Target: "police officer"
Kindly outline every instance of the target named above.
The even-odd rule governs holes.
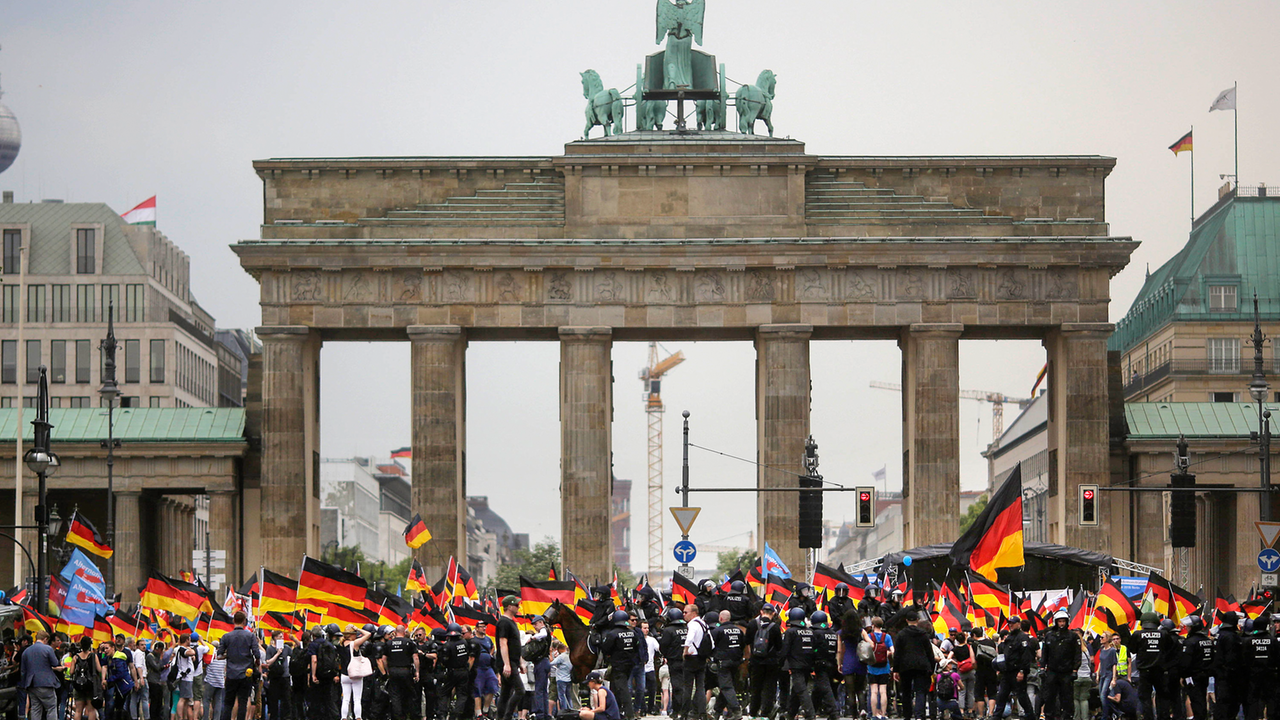
[[[474,662],[470,644],[464,640],[461,626],[451,622],[446,629],[446,636],[437,654],[437,659],[443,671],[443,680],[440,693],[444,716],[453,720],[458,720],[465,715],[470,716],[469,707],[471,696],[470,670]]]
[[[1234,720],[1240,712],[1242,704],[1248,699],[1250,655],[1237,631],[1238,615],[1231,610],[1222,615],[1222,622],[1219,629],[1214,652],[1215,698],[1214,717],[1218,720]]]
[[[605,631],[602,639],[601,652],[610,661],[609,684],[617,700],[622,717],[627,720],[633,716],[633,711],[630,684],[631,675],[637,658],[637,644],[642,641],[635,629],[630,626],[627,611],[617,610],[612,617],[612,627]]]
[[[789,702],[784,715],[788,719],[796,717],[798,712],[802,712],[806,720],[814,720],[815,716],[811,692],[811,678],[814,666],[816,645],[813,630],[805,626],[806,613],[802,608],[796,607],[787,611],[787,629],[783,636],[781,656],[783,660],[783,669],[790,674]]]
[[[683,649],[688,629],[681,609],[677,607],[669,607],[665,613],[665,623],[658,641],[659,652],[668,666],[671,688],[672,716],[676,718],[684,718],[684,699],[687,694],[684,670]]]
[[[801,582],[796,584],[796,590],[788,602],[788,609],[797,608],[804,610],[806,618],[810,617],[816,610],[816,604],[813,598],[812,587],[806,583]]]
[[[849,587],[847,583],[841,582],[836,585],[833,596],[827,601],[825,610],[829,616],[831,627],[837,631],[841,631],[844,616],[847,611],[856,609],[852,600],[849,596]]]
[[[752,611],[751,602],[745,591],[746,587],[744,581],[736,580],[730,584],[730,590],[721,600],[722,609],[729,611],[729,622],[739,625],[744,625],[751,619]]]
[[[890,594],[889,598],[883,601],[879,609],[879,614],[886,622],[886,626],[889,625],[889,619],[903,611],[902,600],[904,596],[903,591],[895,589]]]
[[[727,708],[730,714],[728,720],[740,720],[742,714],[738,697],[739,693],[738,680],[745,650],[745,633],[742,626],[734,623],[729,608],[721,611],[718,618],[719,624],[712,631],[713,657],[717,666],[716,678],[720,693],[715,706],[715,716],[719,717],[723,709]]]
[[[370,639],[365,642],[360,652],[369,659],[375,673],[363,682],[362,693],[362,712],[368,720],[386,720],[388,705],[386,695],[386,678],[379,661],[383,654],[386,635],[385,626],[381,627],[368,624],[363,627],[372,634]]]
[[[839,677],[838,668],[838,632],[830,626],[827,612],[817,610],[810,618],[814,637],[815,655],[812,700],[815,710],[827,715],[830,720],[835,720],[837,715],[835,698],[833,690],[833,681]]]
[[[1002,713],[1011,696],[1015,696],[1022,709],[1024,718],[1028,719],[1038,716],[1034,713],[1027,691],[1027,679],[1035,653],[1033,642],[1021,629],[1021,622],[1019,618],[1010,618],[1008,622],[1008,633],[999,647],[996,664],[997,669],[1000,673],[1000,683],[996,700],[997,711]],[[1002,665],[1000,655],[1004,655]]]
[[[865,618],[870,618],[878,615],[882,617],[880,605],[881,605],[880,590],[876,585],[867,586],[863,599],[858,604],[857,608],[860,615]]]
[[[1141,629],[1131,634],[1126,643],[1131,653],[1131,666],[1139,671],[1139,693],[1145,720],[1165,719],[1170,717],[1172,701],[1168,679],[1171,671],[1175,669],[1178,657],[1178,644],[1171,634],[1159,625],[1159,618],[1155,612],[1146,612],[1141,617]],[[1152,701],[1153,691],[1155,695],[1154,707]]]
[[[1276,645],[1276,640],[1268,631],[1270,617],[1264,615],[1254,621],[1252,630],[1246,639],[1251,659],[1250,678],[1251,691],[1245,710],[1245,720],[1258,720],[1265,710],[1268,718],[1277,718],[1277,706],[1274,701],[1275,695],[1276,668],[1280,660],[1280,649]]]
[[[405,636],[405,626],[396,626],[393,638],[385,642],[383,656],[380,660],[387,678],[390,701],[390,712],[392,720],[405,720],[410,716],[413,689],[419,681],[419,662],[416,647],[410,639]]]
[[[1207,693],[1208,681],[1211,675],[1213,659],[1214,641],[1207,636],[1202,619],[1198,616],[1191,616],[1187,636],[1182,643],[1182,669],[1181,674],[1185,679],[1185,689],[1191,705],[1193,720],[1208,720]]]
[[[720,604],[721,598],[718,597],[716,592],[717,588],[715,581],[708,579],[704,579],[699,584],[699,592],[695,597],[694,602],[698,609],[698,615],[703,616],[709,612],[717,612],[721,609]]]
[[[1054,615],[1053,626],[1045,631],[1040,639],[1041,647],[1041,660],[1045,669],[1040,688],[1040,700],[1046,720],[1055,720],[1061,717],[1071,718],[1073,705],[1072,692],[1074,675],[1081,662],[1081,649],[1079,639],[1069,628],[1069,617],[1067,611],[1059,609]]]
[[[429,720],[433,720],[436,716],[436,694],[435,673],[436,653],[424,628],[418,627],[413,630],[411,638],[416,647],[419,661],[419,677],[418,690],[424,699],[425,712],[423,716]]]
[[[439,627],[432,629],[428,637],[428,645],[435,654],[436,660],[432,674],[432,681],[435,687],[435,701],[430,710],[432,717],[442,720],[447,717],[449,711],[448,699],[444,693],[444,686],[447,674],[443,662],[443,651],[447,638],[447,628]]]
[[[311,662],[310,673],[310,690],[308,696],[308,717],[313,717],[319,720],[338,720],[339,710],[334,695],[334,688],[339,687],[338,649],[333,641],[341,636],[340,630],[336,624],[329,624],[318,632],[307,652]]]
[[[774,712],[779,680],[779,654],[782,643],[782,636],[773,603],[765,603],[761,609],[759,615],[748,623],[744,639],[749,648],[748,676],[750,688],[750,713],[752,717],[771,717]]]

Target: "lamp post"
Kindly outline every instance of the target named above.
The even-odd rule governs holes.
[[[1261,521],[1269,521],[1271,517],[1270,443],[1271,439],[1270,417],[1272,413],[1264,408],[1270,387],[1265,376],[1262,347],[1266,339],[1261,330],[1257,295],[1255,291],[1254,298],[1255,327],[1251,340],[1254,350],[1254,371],[1249,387],[1250,396],[1258,403],[1259,419],[1259,430],[1251,434],[1253,440],[1258,441],[1260,450],[1259,456],[1260,464],[1261,486],[1264,491],[1260,500],[1259,516]]]
[[[116,352],[118,345],[113,330],[114,303],[109,303],[107,336],[101,343],[100,348],[103,354],[102,380],[103,384],[98,393],[106,403],[108,412],[108,437],[100,445],[107,450],[106,462],[107,466],[107,501],[106,544],[114,549],[114,486],[113,479],[114,449],[121,444],[114,438],[113,423],[113,413],[115,400],[121,394],[116,381]],[[106,597],[111,598],[114,594],[115,566],[115,554],[113,553],[107,564]]]
[[[64,539],[64,519],[60,514],[55,503],[49,512],[48,521],[48,533],[51,538],[60,539],[56,545],[51,545],[51,550],[56,556],[60,565],[65,565],[69,559],[71,551]],[[77,508],[73,508],[73,514]]]
[[[48,518],[46,512],[46,476],[53,474],[60,465],[59,457],[50,451],[52,424],[48,421],[49,401],[46,366],[40,365],[36,404],[36,418],[32,423],[34,431],[32,447],[24,455],[24,463],[38,477],[38,496],[35,514],[38,548],[36,555],[36,608],[41,612],[47,612],[47,589],[45,582],[47,555]]]

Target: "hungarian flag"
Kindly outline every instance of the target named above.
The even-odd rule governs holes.
[[[1117,627],[1121,625],[1132,626],[1138,619],[1138,611],[1132,602],[1119,586],[1112,579],[1107,579],[1103,584],[1098,593],[1094,611],[1101,619],[1108,620],[1101,612],[1105,610],[1111,615],[1110,619]]]
[[[966,577],[969,587],[970,596],[973,603],[985,609],[997,612],[1009,610],[1011,598],[1010,591],[1006,588],[970,571],[966,571]]]
[[[431,534],[424,524],[420,514],[415,514],[412,519],[406,527],[403,533],[406,545],[413,549],[417,549],[431,539]]]
[[[197,586],[183,581],[166,577],[152,570],[141,594],[140,605],[153,609],[164,610],[184,618],[194,618],[202,612],[211,610],[212,606],[204,592]]]
[[[993,582],[997,581],[997,568],[1024,566],[1022,520],[1021,467],[1019,463],[1013,470],[1008,478],[992,496],[984,509],[965,533],[953,544],[950,553],[954,563],[959,567],[970,568]]]
[[[1161,616],[1174,617],[1174,606],[1172,589],[1168,581],[1153,570],[1149,574],[1148,581],[1143,593],[1144,597],[1150,596],[1153,604],[1153,610]]]
[[[690,603],[693,603],[698,591],[696,586],[692,579],[687,578],[678,571],[673,571],[672,588],[671,592],[673,604],[674,603],[682,607]]]
[[[122,215],[125,222],[131,225],[139,225],[156,226],[156,195],[152,197],[144,201]]]
[[[399,458],[412,458],[412,453],[411,447],[405,446],[391,452],[390,457],[394,459]]]
[[[108,546],[93,525],[76,510],[71,517],[66,535],[65,541],[83,548],[87,551],[104,558],[110,558],[113,553],[112,548]]]
[[[261,567],[261,579],[256,588],[258,593],[257,610],[259,614],[267,612],[292,612],[296,609],[297,603],[298,582]]]
[[[1168,147],[1175,155],[1184,151],[1193,151],[1193,146],[1192,131],[1189,131],[1172,145]]]
[[[407,579],[404,586],[405,590],[414,591],[426,591],[429,587],[426,582],[424,569],[415,558],[411,563]]]
[[[574,599],[576,584],[571,581],[533,581],[524,576],[520,576],[520,599],[519,614],[533,616],[543,615],[555,600],[559,600],[563,605],[570,607],[574,605]]]
[[[329,605],[343,605],[355,609],[363,609],[367,588],[366,582],[356,574],[309,557],[305,557],[297,586],[297,605],[308,607],[323,613]]]

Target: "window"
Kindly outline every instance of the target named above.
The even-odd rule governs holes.
[[[26,347],[25,363],[26,375],[26,382],[32,384],[39,383],[39,368],[41,364],[41,340],[26,340]]]
[[[76,383],[85,384],[91,382],[90,375],[91,352],[89,340],[75,340],[76,358]]]
[[[1239,372],[1240,362],[1240,341],[1234,338],[1208,338],[1206,342],[1208,371],[1212,373],[1222,373],[1227,374]]]
[[[77,266],[77,274],[92,274],[96,272],[96,245],[95,230],[90,228],[81,228],[76,230]]]
[[[52,340],[50,344],[50,371],[49,378],[51,383],[56,383],[61,384],[66,382],[66,340]]]
[[[112,320],[116,322],[120,322],[121,312],[121,305],[119,295],[119,285],[103,285],[101,297],[101,316],[104,323],[107,319],[108,311],[112,316]]]
[[[0,399],[0,408],[13,408],[13,397],[4,397]]]
[[[140,340],[124,340],[125,360],[125,370],[124,383],[140,383],[140,367],[141,363],[140,350]]]
[[[51,322],[72,322],[72,310],[70,289],[71,285],[52,285],[52,315]]]
[[[63,400],[61,397],[53,396],[49,398],[50,404],[50,408],[62,408],[63,404]]]
[[[17,380],[17,340],[5,340],[0,342],[0,382],[7,384],[14,384]]]
[[[1209,285],[1209,310],[1215,312],[1233,312],[1237,310],[1237,287],[1234,285]]]
[[[86,396],[68,397],[69,402],[68,407],[75,409],[82,409],[92,407],[89,403],[89,397]]]
[[[41,323],[45,322],[46,285],[29,285],[27,288],[28,293],[26,310],[27,318],[27,322],[36,323]]]
[[[3,233],[3,274],[20,274],[22,230],[15,229],[6,229]]]
[[[35,409],[36,405],[37,397],[24,397],[22,405],[24,409]]]
[[[83,323],[89,323],[96,322],[94,291],[94,285],[76,285],[76,294],[77,321]]]
[[[144,321],[144,314],[143,285],[139,284],[130,284],[125,286],[126,290],[125,317],[125,322],[140,322]]]
[[[1230,403],[1235,402],[1235,393],[1231,392],[1212,392],[1211,394],[1212,402],[1217,403]]]
[[[140,396],[121,396],[120,401],[120,408],[136,408],[141,407],[140,402]]]
[[[154,339],[150,341],[150,383],[161,383],[165,382],[165,341],[162,339]]]
[[[3,288],[3,307],[1,320],[6,323],[16,323],[18,318],[18,293],[19,287],[16,285],[5,285]]]
[[[153,396],[149,398],[149,406],[153,408],[157,408],[161,407],[161,397],[157,396]]]

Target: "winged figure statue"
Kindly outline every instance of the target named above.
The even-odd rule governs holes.
[[[702,34],[706,0],[657,0],[657,24],[656,43],[661,43],[666,36],[664,59],[664,88],[688,87],[692,85],[692,43],[702,44]]]

